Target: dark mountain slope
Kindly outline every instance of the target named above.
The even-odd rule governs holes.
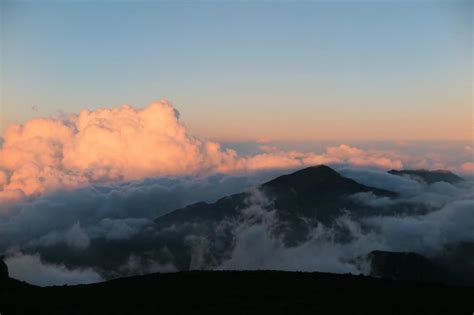
[[[303,216],[324,222],[337,215],[344,206],[354,205],[347,197],[353,194],[363,192],[371,192],[379,196],[394,197],[396,193],[380,189],[369,187],[358,183],[351,179],[346,178],[327,166],[321,165],[319,166],[309,167],[288,175],[283,175],[262,185],[258,188],[272,201],[271,206],[279,212],[290,212],[295,216]],[[156,219],[156,224],[167,225],[191,219],[203,221],[224,219],[238,216],[238,211],[248,206],[251,193],[247,192],[224,197],[211,204],[200,202],[174,211]]]
[[[432,184],[436,182],[445,182],[453,184],[463,181],[464,179],[453,173],[449,171],[445,170],[434,170],[432,171],[428,170],[420,169],[418,170],[390,170],[388,173],[395,175],[402,176],[408,176],[412,177],[416,179],[420,179],[424,181],[429,184]]]
[[[474,286],[474,243],[458,243],[451,245],[440,254],[429,258],[416,253],[408,252],[372,251],[367,257],[370,264],[370,276],[396,280],[425,281],[434,282],[440,282],[449,284]]]
[[[8,272],[8,268],[6,264],[3,261],[0,256],[0,280],[5,279],[7,279],[9,276]]]
[[[383,280],[361,276],[320,273],[306,273],[265,271],[243,272],[193,271],[180,273],[156,274],[119,279],[97,284],[42,288],[24,285],[20,286],[14,281],[0,281],[0,311],[1,315],[20,314],[320,314],[467,314],[472,314],[472,299],[474,287],[455,287],[417,282]]]
[[[344,177],[329,167],[322,165],[319,166],[311,167],[301,170],[289,175],[284,175],[277,178],[262,185],[260,189],[274,201],[273,205],[280,213],[286,216],[296,216],[308,218],[324,223],[331,223],[331,220],[340,215],[342,210],[346,209],[355,210],[361,208],[348,197],[354,194],[370,192],[381,197],[394,197],[396,194],[392,192],[363,185],[351,179]]]
[[[329,167],[320,165],[303,169],[292,174],[279,177],[262,185],[253,191],[239,193],[222,198],[213,203],[204,202],[193,204],[160,217],[127,239],[109,239],[102,237],[92,239],[87,249],[80,252],[66,244],[50,245],[40,248],[41,256],[46,262],[63,263],[72,268],[87,266],[95,266],[105,278],[109,279],[127,275],[132,275],[134,271],[126,268],[132,255],[141,257],[139,264],[146,265],[156,261],[163,265],[173,265],[179,270],[187,270],[191,268],[212,268],[219,265],[231,256],[236,240],[236,228],[242,225],[255,224],[264,220],[266,215],[270,215],[272,220],[267,229],[290,246],[306,241],[311,230],[320,222],[330,226],[337,217],[347,211],[357,217],[387,210],[368,207],[350,196],[356,193],[368,193],[383,197],[392,197],[395,193],[366,186],[344,177]],[[23,248],[24,253],[30,253],[27,248]]]
[[[445,270],[424,256],[410,252],[373,251],[368,256],[371,268],[370,273],[371,276],[397,280],[428,281],[439,281],[446,280]]]
[[[351,196],[357,193],[370,193],[382,197],[393,197],[396,193],[366,186],[344,177],[329,167],[321,165],[306,168],[288,175],[281,176],[260,186],[256,192],[247,192],[236,194],[222,198],[214,203],[197,203],[174,211],[156,219],[156,229],[161,232],[158,243],[169,251],[174,258],[174,262],[180,270],[186,270],[190,268],[192,243],[201,238],[207,240],[206,248],[210,249],[205,254],[204,260],[215,266],[231,252],[234,241],[233,228],[235,224],[249,218],[244,218],[243,210],[255,205],[264,211],[275,211],[276,221],[271,232],[282,238],[287,246],[292,246],[307,240],[311,229],[320,223],[331,225],[335,219],[348,210],[359,217],[365,214],[372,214],[378,210],[356,202]]]
[[[10,296],[14,296],[22,299],[22,295],[26,292],[33,293],[35,289],[39,289],[38,287],[30,285],[30,284],[10,278],[7,265],[6,265],[3,260],[0,256],[0,314],[2,314],[2,308],[8,300]]]
[[[295,233],[287,237],[288,242],[295,242],[304,238],[305,225],[303,221],[317,222],[330,224],[332,219],[340,215],[344,210],[361,211],[368,206],[362,207],[349,197],[355,193],[370,192],[377,196],[394,197],[395,193],[388,191],[370,187],[360,184],[351,179],[346,178],[327,166],[322,165],[306,168],[291,174],[281,176],[262,185],[258,188],[271,203],[259,205],[268,210],[276,210],[277,217],[281,223]],[[246,192],[225,197],[211,204],[200,202],[174,211],[154,220],[160,229],[186,222],[200,223],[205,222],[211,224],[223,220],[236,220],[241,215],[240,211],[250,206],[254,201],[250,192]]]

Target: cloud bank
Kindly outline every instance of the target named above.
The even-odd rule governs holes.
[[[68,268],[63,264],[49,264],[42,261],[39,255],[27,255],[20,253],[16,253],[9,256],[5,261],[9,268],[9,273],[10,277],[18,279],[25,279],[32,284],[39,284],[45,286],[70,284],[68,285],[92,283],[103,281],[103,278],[91,268],[82,268],[74,269]]]
[[[34,119],[22,125],[11,125],[5,132],[3,145],[0,154],[0,179],[1,195],[4,199],[18,195],[33,195],[48,190],[76,187],[90,183],[109,182],[123,180],[134,180],[152,176],[191,174],[213,170],[218,170],[235,158],[235,152],[230,150],[221,150],[217,143],[203,141],[188,135],[183,125],[179,123],[177,111],[167,102],[158,102],[138,110],[126,105],[117,108],[92,111],[84,110],[78,115],[72,115],[58,119]]]
[[[12,125],[5,130],[0,148],[0,203],[59,189],[68,189],[96,183],[108,183],[120,181],[140,180],[148,177],[186,175],[207,175],[215,173],[234,173],[281,168],[294,168],[308,165],[345,163],[357,166],[371,166],[381,168],[402,168],[404,164],[404,157],[391,152],[366,151],[343,144],[328,148],[321,154],[310,152],[284,151],[277,148],[262,147],[262,152],[251,156],[240,156],[235,150],[222,148],[219,143],[198,138],[191,135],[180,121],[178,112],[166,101],[160,101],[139,109],[126,105],[110,109],[84,110],[79,113],[57,118],[43,118],[33,119],[21,125]]]
[[[190,230],[188,221],[158,231],[153,221],[158,215],[168,212],[181,201],[185,205],[206,197],[210,201],[216,199],[210,187],[220,187],[222,193],[247,190],[265,177],[274,178],[274,173],[261,175],[252,179],[227,175],[215,175],[200,179],[185,177],[170,179],[150,179],[104,186],[98,185],[40,196],[33,202],[25,202],[0,220],[0,247],[8,257],[7,262],[17,278],[39,285],[87,282],[135,274],[176,271],[175,259],[162,241],[171,235],[169,231],[187,231],[185,252],[189,250],[192,269],[271,269],[301,271],[321,271],[343,273],[369,273],[369,263],[363,257],[374,250],[413,251],[429,256],[441,254],[446,246],[462,242],[474,242],[474,183],[469,181],[453,185],[442,182],[429,184],[371,169],[345,168],[338,171],[365,184],[399,192],[398,198],[388,199],[370,194],[355,196],[360,203],[378,207],[379,212],[361,218],[347,208],[347,213],[336,219],[332,225],[311,226],[308,240],[289,247],[274,231],[279,222],[271,208],[272,201],[256,189],[238,220],[222,221],[213,226],[195,224]],[[231,246],[224,245],[223,255],[217,260],[214,252],[229,231],[233,232]],[[213,238],[199,232],[211,228],[220,238]],[[419,213],[415,208],[425,205],[428,212]],[[396,213],[383,211],[388,208],[401,211]],[[140,192],[149,188],[149,193]]]
[[[270,269],[345,272],[366,272],[366,266],[356,259],[374,249],[409,250],[431,254],[439,252],[444,245],[461,241],[473,241],[473,183],[455,186],[445,183],[426,184],[409,178],[387,174],[384,170],[393,168],[443,166],[437,159],[434,165],[428,158],[408,156],[389,151],[365,150],[344,144],[328,147],[320,153],[283,150],[265,143],[256,154],[244,156],[231,149],[223,149],[218,143],[193,137],[180,122],[178,112],[165,100],[140,109],[125,105],[117,108],[88,111],[58,118],[34,119],[22,125],[11,125],[0,139],[0,253],[7,253],[11,273],[18,278],[40,285],[87,283],[117,276],[162,271],[174,271],[178,268],[167,258],[170,254],[163,247],[152,251],[135,246],[155,243],[160,232],[153,229],[153,219],[170,211],[198,201],[214,201],[223,196],[247,190],[291,170],[315,164],[331,164],[342,174],[363,184],[399,192],[397,201],[364,193],[353,197],[360,202],[379,207],[399,207],[404,209],[401,216],[375,216],[362,220],[349,216],[340,217],[334,226],[317,225],[308,241],[289,248],[271,232],[275,219],[261,207],[260,195],[243,215],[243,222],[226,222],[215,228],[226,231],[231,225],[235,234],[235,245],[226,260],[213,265],[206,265],[204,258],[212,241],[197,235],[188,235],[193,254],[192,265],[196,268],[239,269]],[[121,250],[119,267],[111,273],[95,262],[83,258],[98,253],[108,246],[115,246]],[[352,241],[341,243],[338,239],[339,230],[349,231]],[[472,171],[472,162],[464,162],[457,170]],[[431,212],[420,214],[414,210],[420,203]],[[468,157],[472,147],[465,147]]]
[[[20,246],[33,242],[36,246],[40,243],[50,245],[66,239],[66,234],[77,235],[80,230],[91,229],[94,235],[103,235],[110,239],[131,235],[137,230],[139,226],[159,216],[176,209],[198,201],[214,201],[223,196],[247,190],[279,175],[281,171],[264,171],[243,176],[221,174],[197,178],[187,176],[183,177],[163,178],[148,178],[144,180],[105,184],[95,184],[74,189],[54,191],[31,199],[23,199],[1,206],[4,211],[0,211],[0,252],[13,245]],[[72,226],[77,226],[71,232]]]
[[[372,216],[360,217],[350,211],[336,219],[333,225],[318,225],[313,227],[308,240],[295,246],[285,246],[283,239],[272,232],[276,219],[264,209],[256,205],[250,206],[254,215],[253,222],[245,221],[239,223],[235,228],[236,242],[229,259],[220,264],[216,269],[245,270],[259,270],[316,271],[340,273],[367,274],[371,270],[366,255],[375,250],[381,250],[403,252],[415,252],[430,257],[441,256],[447,247],[465,242],[474,242],[474,182],[468,182],[461,186],[455,186],[442,182],[443,188],[451,188],[447,191],[438,189],[439,183],[424,186],[418,193],[403,195],[393,201],[392,206],[402,205],[407,202],[431,202],[424,197],[436,197],[442,201],[431,211],[425,214],[388,214],[378,213]],[[365,176],[374,182],[380,182],[380,177],[369,171]],[[372,201],[366,198],[365,202],[370,203],[377,197],[371,196]],[[263,220],[255,220],[255,215],[262,216]]]

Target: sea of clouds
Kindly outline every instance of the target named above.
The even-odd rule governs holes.
[[[213,269],[270,269],[367,273],[367,264],[357,259],[375,249],[419,252],[432,256],[449,244],[462,241],[474,241],[474,204],[473,182],[469,180],[459,184],[437,183],[430,185],[408,178],[387,174],[385,170],[393,168],[448,168],[469,177],[474,167],[470,154],[460,165],[449,165],[421,156],[411,156],[391,151],[367,150],[343,144],[329,147],[319,153],[284,150],[266,144],[254,155],[241,155],[235,150],[222,148],[221,144],[192,136],[180,121],[178,112],[166,100],[138,109],[126,105],[111,109],[87,110],[63,117],[34,119],[20,125],[13,125],[6,129],[0,140],[0,253],[4,254],[12,276],[35,284],[46,285],[97,282],[109,277],[93,263],[70,263],[75,259],[81,262],[97,239],[124,242],[152,227],[154,219],[173,210],[198,201],[214,201],[223,196],[252,189],[260,184],[277,176],[305,166],[320,164],[330,164],[343,175],[366,185],[395,191],[400,194],[397,199],[379,198],[369,194],[353,196],[360,202],[381,207],[403,204],[425,204],[432,210],[428,213],[398,216],[375,216],[359,219],[347,214],[337,219],[336,226],[350,232],[350,241],[338,242],[336,227],[320,225],[314,228],[308,241],[290,248],[271,232],[275,217],[260,205],[268,201],[262,195],[246,210],[249,218],[232,227],[236,242],[229,257]],[[152,256],[129,251],[127,261],[121,268],[129,274],[177,270],[174,265],[155,261]],[[73,250],[76,256],[62,259],[59,251],[53,261],[41,250],[60,245]],[[206,242],[199,242],[194,251],[193,268],[210,269],[200,257],[207,251]]]

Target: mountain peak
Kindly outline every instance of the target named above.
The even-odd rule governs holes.
[[[262,187],[266,187],[287,186],[297,187],[308,186],[308,185],[324,183],[328,184],[334,181],[337,181],[343,178],[340,174],[331,168],[325,165],[316,165],[295,172],[291,174],[285,175],[280,176],[268,182],[263,184]]]
[[[269,195],[283,196],[289,193],[296,194],[301,198],[313,202],[313,199],[323,200],[329,198],[337,199],[343,195],[349,195],[354,193],[371,191],[376,194],[387,196],[393,195],[393,193],[379,189],[365,186],[341,175],[336,171],[325,165],[318,165],[303,169],[287,175],[283,175],[264,184],[260,187]]]
[[[298,174],[319,175],[334,176],[341,177],[341,175],[336,171],[330,167],[323,164],[312,166],[300,170],[294,173],[293,174],[293,175]]]
[[[328,225],[332,224],[336,218],[349,210],[358,215],[373,214],[373,208],[364,204],[362,205],[351,197],[357,193],[371,193],[378,196],[389,197],[396,196],[393,192],[366,186],[343,176],[328,166],[318,165],[299,170],[291,174],[281,176],[261,185],[258,189],[270,202],[255,205],[265,211],[273,211],[277,222],[271,229],[275,236],[281,237],[286,246],[293,246],[307,240],[310,235],[313,226],[320,223]],[[176,210],[155,219],[156,227],[159,231],[169,231],[163,244],[174,256],[174,264],[180,269],[189,269],[192,255],[188,252],[182,253],[184,248],[188,248],[186,235],[205,235],[209,239],[220,239],[213,243],[215,255],[208,257],[209,261],[216,261],[222,258],[223,248],[231,247],[234,238],[231,225],[222,225],[222,222],[239,222],[245,219],[245,210],[254,205],[252,198],[252,192],[244,192],[221,198],[213,203],[199,203]],[[224,226],[227,230],[215,229],[216,226]],[[178,230],[169,226],[184,226]]]

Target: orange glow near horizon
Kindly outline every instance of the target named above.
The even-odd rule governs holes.
[[[84,110],[78,114],[54,119],[33,119],[22,125],[11,125],[3,134],[4,142],[0,150],[0,200],[9,200],[60,188],[73,188],[91,183],[141,179],[152,176],[185,175],[205,175],[215,173],[228,173],[251,172],[267,169],[292,168],[320,164],[348,164],[357,167],[372,167],[384,169],[403,168],[406,162],[417,167],[447,167],[436,158],[431,166],[425,157],[410,157],[391,151],[364,150],[345,144],[329,146],[321,152],[303,152],[292,150],[284,150],[268,145],[262,144],[260,152],[249,156],[240,156],[234,149],[223,149],[219,143],[195,137],[180,122],[176,111],[168,101],[160,101],[140,109],[125,105],[110,109]],[[458,167],[460,171],[472,172],[472,165],[468,162]],[[263,144],[269,139],[261,138]]]

